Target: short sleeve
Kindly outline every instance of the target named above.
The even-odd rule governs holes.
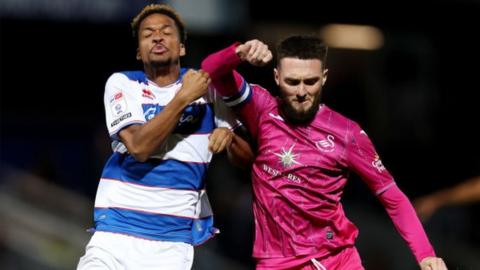
[[[104,100],[105,112],[107,128],[111,138],[118,141],[118,133],[124,128],[133,124],[142,124],[146,122],[141,104],[135,97],[134,93],[136,89],[133,88],[133,85],[126,76],[120,73],[113,73],[107,81],[105,88]]]
[[[350,136],[347,145],[347,161],[351,170],[358,174],[373,192],[377,195],[382,193],[395,184],[394,179],[382,163],[380,158],[366,132],[359,127],[357,123],[351,122],[350,125]]]

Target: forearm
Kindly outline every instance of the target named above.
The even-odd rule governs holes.
[[[139,161],[145,161],[160,147],[175,128],[181,116],[184,109],[189,103],[187,99],[177,96],[172,101],[165,106],[161,112],[143,125],[138,126],[134,129],[126,128],[128,129],[120,131],[120,137],[131,154]]]
[[[239,43],[235,43],[230,46],[209,55],[202,61],[201,68],[209,74],[212,80],[218,79],[226,74],[231,73],[235,69],[237,65],[241,63],[241,59],[237,55],[235,52],[236,47]]]
[[[237,43],[226,48],[212,54],[203,60],[201,65],[203,70],[207,72],[210,76],[213,84],[216,89],[222,96],[227,97],[234,96],[238,91],[241,85],[242,81],[239,75],[234,76],[234,70],[241,61],[241,59],[236,55],[235,50]]]
[[[386,191],[378,196],[393,222],[395,227],[401,236],[407,243],[412,251],[417,261],[420,263],[423,258],[430,257],[434,257],[435,253],[419,220],[410,202],[403,192],[395,185]]]
[[[238,167],[245,169],[249,169],[254,160],[254,155],[249,143],[242,138],[238,134],[233,136],[231,144],[227,147],[227,151],[228,157],[231,163]]]

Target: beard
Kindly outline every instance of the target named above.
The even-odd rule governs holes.
[[[306,125],[310,123],[314,118],[319,109],[320,101],[320,96],[316,96],[311,107],[304,111],[296,110],[292,105],[287,99],[282,97],[280,106],[280,110],[285,120],[293,124],[298,125]]]

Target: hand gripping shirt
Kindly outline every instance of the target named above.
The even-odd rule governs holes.
[[[235,54],[235,47],[231,46],[206,58],[202,64],[202,69],[209,72],[216,89],[223,95],[227,105],[235,107],[238,114],[256,142],[257,152],[252,171],[254,197],[255,237],[253,254],[260,262],[278,258],[298,258],[304,261],[310,258],[325,256],[343,247],[352,246],[358,233],[357,228],[346,218],[340,200],[350,172],[356,172],[385,206],[397,229],[410,246],[418,261],[427,256],[434,256],[434,252],[412,207],[405,195],[399,190],[390,174],[383,165],[368,136],[357,123],[322,105],[311,123],[305,126],[296,126],[285,121],[279,110],[279,100],[261,87],[247,82],[233,70],[240,60]],[[271,260],[278,264],[282,260]]]
[[[184,242],[196,245],[205,241],[218,231],[213,226],[213,217],[205,189],[205,173],[213,154],[208,149],[208,138],[215,127],[234,128],[239,123],[211,88],[207,94],[186,107],[175,129],[168,137],[159,150],[145,162],[139,162],[129,153],[118,137],[119,131],[132,124],[142,124],[148,121],[161,111],[173,98],[182,85],[181,78],[186,70],[182,69],[180,79],[169,86],[161,87],[148,80],[142,71],[135,71],[115,73],[107,80],[104,99],[107,126],[112,142],[113,153],[105,165],[98,187],[95,203],[94,217],[96,230],[125,234],[145,239]]]

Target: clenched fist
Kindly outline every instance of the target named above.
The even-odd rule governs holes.
[[[244,61],[246,61],[255,66],[263,66],[272,60],[272,53],[269,49],[267,45],[262,42],[258,40],[254,39],[246,42],[237,46],[236,50],[236,54]]]
[[[191,69],[189,69],[183,77],[183,83],[181,88],[177,94],[186,99],[189,103],[194,101],[202,96],[206,94],[209,85],[211,81],[209,74],[201,70],[196,71]]]
[[[213,130],[212,134],[209,136],[209,140],[208,149],[214,154],[222,152],[227,147],[231,144],[233,136],[233,133],[229,128],[221,127]]]

